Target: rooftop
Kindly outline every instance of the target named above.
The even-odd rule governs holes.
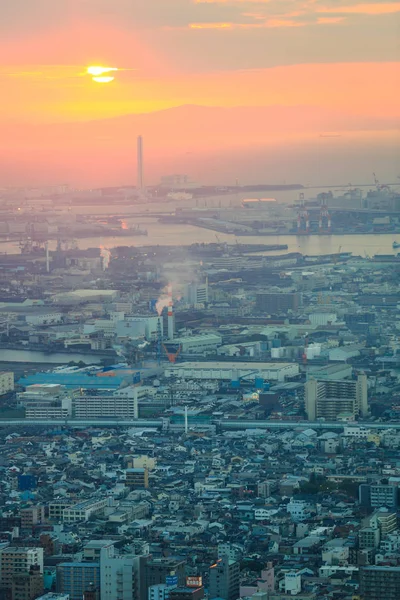
[[[175,365],[176,368],[189,370],[193,369],[202,370],[209,370],[213,369],[228,370],[237,369],[242,371],[247,370],[254,372],[260,370],[274,370],[279,371],[291,366],[297,366],[293,363],[253,362],[229,361],[219,362],[186,362]]]

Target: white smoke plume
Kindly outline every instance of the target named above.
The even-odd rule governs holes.
[[[110,250],[102,246],[100,246],[101,251],[101,255],[103,259],[103,268],[105,271],[108,267],[111,259],[111,254]]]
[[[162,313],[164,308],[168,307],[170,303],[170,296],[167,294],[163,292],[158,299],[156,303],[156,309],[159,316],[161,316]]]

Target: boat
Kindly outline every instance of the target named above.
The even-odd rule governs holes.
[[[394,241],[392,245],[393,249],[395,249],[400,248],[400,243],[395,241]]]

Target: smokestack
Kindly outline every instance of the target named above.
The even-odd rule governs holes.
[[[174,325],[173,306],[171,301],[168,308],[168,338],[169,340],[173,340],[174,336]]]
[[[137,141],[137,188],[139,189],[143,189],[143,140],[142,136],[138,136]]]
[[[49,273],[50,271],[50,264],[49,249],[49,245],[47,240],[46,245],[46,272]]]
[[[188,432],[188,408],[186,404],[185,409],[185,433],[187,436]]]
[[[138,419],[139,417],[139,406],[138,395],[138,391],[136,387],[134,390],[134,419]]]
[[[167,315],[168,323],[168,338],[169,340],[173,340],[174,336],[174,325],[173,306],[172,287],[169,283],[167,291],[169,300],[168,311],[168,317]]]

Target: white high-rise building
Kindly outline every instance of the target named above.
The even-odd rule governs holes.
[[[328,420],[336,420],[337,418],[348,417],[354,418],[358,416],[365,417],[368,415],[368,407],[367,376],[361,373],[356,380],[345,379],[337,380],[319,380],[311,378],[305,383],[305,409],[307,414],[308,420],[312,421],[322,417]]]
[[[100,554],[100,600],[135,600],[137,596],[138,565],[140,560],[140,556],[126,555],[116,555],[114,546],[108,546],[101,549]]]
[[[186,286],[185,295],[185,301],[191,305],[204,304],[208,302],[208,282],[200,283],[192,282]]]

